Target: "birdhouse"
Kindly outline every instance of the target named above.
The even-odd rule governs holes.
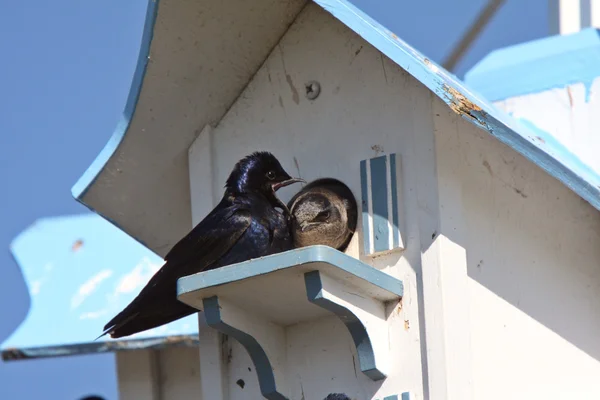
[[[123,118],[111,140],[73,188],[75,198],[162,257],[219,202],[228,173],[239,159],[256,150],[272,151],[289,173],[309,181],[329,176],[345,183],[353,192],[359,208],[357,229],[344,252],[325,246],[304,247],[180,278],[177,286],[178,300],[198,310],[198,345],[173,358],[118,356],[121,399],[162,398],[323,400],[329,393],[344,393],[353,399],[518,399],[598,396],[600,314],[594,311],[600,300],[599,237],[600,176],[554,135],[515,118],[476,93],[346,0],[270,0],[210,2],[198,1],[150,1],[139,61]],[[195,362],[196,382],[165,394],[156,373]],[[285,203],[300,189],[290,185],[277,193]],[[508,88],[511,79],[498,78],[494,84]]]

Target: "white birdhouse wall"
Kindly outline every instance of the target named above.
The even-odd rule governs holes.
[[[192,347],[173,347],[161,349],[120,351],[116,353],[116,364],[118,376],[119,400],[165,400],[198,399],[198,394],[201,390],[201,383],[199,379],[199,354],[197,349]]]
[[[459,398],[495,400],[509,399],[569,398],[600,399],[600,347],[597,339],[600,332],[600,314],[597,307],[600,302],[600,215],[595,209],[540,168],[484,132],[460,119],[440,100],[434,98],[435,146],[440,217],[436,240],[424,249],[423,271],[432,270],[435,264],[426,260],[438,258],[440,277],[424,282],[424,296],[430,295],[425,308],[426,327],[433,323],[445,329],[446,344],[438,347],[428,338],[429,365],[447,364],[445,377],[449,385],[440,389]],[[429,368],[430,382],[438,380],[441,369]],[[434,386],[430,398],[443,398],[438,389]],[[430,294],[440,292],[438,299]]]
[[[405,289],[404,303],[393,311],[389,320],[390,338],[390,357],[394,359],[389,378],[382,382],[374,382],[361,373],[351,337],[341,322],[332,316],[319,321],[287,328],[287,377],[292,399],[321,399],[331,392],[344,392],[356,399],[375,399],[410,392],[414,399],[422,398],[421,354],[415,271],[420,265],[417,215],[408,211],[417,207],[414,192],[416,176],[406,171],[416,171],[423,160],[415,151],[419,137],[433,137],[430,93],[409,75],[318,6],[310,3],[301,13],[235,103],[216,126],[204,128],[190,150],[190,178],[194,224],[203,218],[223,194],[223,185],[235,162],[252,151],[267,150],[275,154],[289,173],[309,181],[322,177],[333,177],[341,180],[351,188],[360,206],[365,188],[372,204],[384,204],[385,218],[370,228],[373,252],[363,246],[362,221],[372,221],[378,210],[371,205],[359,219],[358,232],[346,252],[403,280]],[[232,343],[231,360],[227,374],[230,399],[260,398],[257,379],[250,358],[239,344]],[[361,161],[374,159],[374,168],[383,156],[385,175],[361,179]],[[279,195],[286,203],[301,186],[295,185],[279,190]],[[374,239],[378,228],[385,229],[384,238]],[[384,189],[378,193],[372,186],[379,181]],[[243,379],[243,388],[235,383]],[[205,190],[209,183],[213,192]]]
[[[335,317],[286,328],[286,383],[292,399],[322,399],[327,393],[341,391],[358,400],[378,399],[410,392],[411,398],[422,399],[426,391],[431,399],[499,399],[560,398],[575,393],[587,399],[600,397],[597,377],[600,373],[600,354],[597,338],[600,333],[600,315],[592,305],[600,303],[600,218],[595,210],[535,165],[461,118],[408,74],[319,7],[310,3],[300,14],[235,103],[218,123],[204,129],[190,150],[190,173],[194,224],[216,204],[233,163],[254,150],[272,150],[290,174],[311,180],[321,177],[337,177],[352,189],[362,210],[358,230],[347,253],[404,281],[404,301],[389,316],[389,354],[393,363],[388,379],[374,382],[360,372],[349,334]],[[249,356],[239,344],[232,342],[225,374],[229,399],[261,398]],[[300,188],[296,184],[278,192],[285,202]],[[244,388],[235,383],[243,378]]]

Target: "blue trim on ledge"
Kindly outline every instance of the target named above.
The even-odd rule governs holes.
[[[368,265],[353,257],[327,246],[316,245],[288,251],[199,273],[180,278],[177,283],[177,293],[178,297],[186,293],[246,279],[313,262],[322,262],[327,263],[358,277],[399,297],[403,297],[403,282],[390,275]]]
[[[571,84],[584,83],[586,90],[586,101],[589,101],[590,89],[594,80],[600,76],[600,31],[592,28],[588,28],[574,34],[553,36],[493,51],[473,67],[465,76],[465,82],[489,100],[497,101],[512,97],[545,91],[555,88],[561,88]]]
[[[80,201],[89,188],[95,181],[119,146],[127,132],[135,111],[141,90],[148,62],[158,8],[158,0],[148,0],[146,15],[136,69],[133,76],[130,90],[122,116],[117,126],[108,142],[96,158],[71,189],[73,197]]]
[[[262,395],[269,400],[287,400],[287,398],[277,391],[273,370],[268,357],[262,347],[253,336],[239,330],[223,321],[221,315],[218,296],[211,296],[213,297],[203,299],[203,303],[205,318],[208,325],[222,333],[235,339],[245,348],[252,360],[256,371]]]
[[[378,369],[375,360],[375,356],[371,342],[366,329],[360,320],[349,310],[323,297],[322,292],[323,288],[319,271],[312,271],[304,274],[308,301],[336,315],[346,327],[352,337],[357,353],[361,371],[367,376],[374,381],[378,381],[386,378],[386,375]]]

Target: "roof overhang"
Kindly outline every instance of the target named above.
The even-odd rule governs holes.
[[[217,123],[236,99],[305,4],[305,0],[230,0],[221,2],[201,0],[189,1],[149,0],[139,56],[125,110],[109,142],[72,189],[75,198],[157,253],[162,256],[192,227],[187,154],[188,148],[204,125]]]
[[[216,124],[239,95],[305,4],[303,0],[265,0],[216,2],[204,0],[181,2],[162,0],[159,5],[150,0],[138,65],[123,118],[106,147],[73,188],[73,195],[80,201],[162,256],[191,228],[191,221],[187,151],[193,140],[205,125]],[[600,208],[600,177],[547,133],[533,129],[510,117],[470,90],[458,79],[421,54],[346,0],[314,0],[318,4],[405,70],[438,96],[458,115],[497,138],[545,170],[594,206]]]

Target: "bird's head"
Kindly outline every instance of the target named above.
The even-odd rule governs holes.
[[[283,168],[280,163],[274,155],[268,152],[255,152],[242,159],[236,164],[227,180],[225,187],[234,193],[258,193],[266,196],[275,207],[279,207],[289,214],[287,206],[279,200],[275,194],[277,190],[281,188],[297,182],[305,182],[303,179],[291,177]]]
[[[355,200],[349,188],[339,181],[328,178],[312,182],[307,186],[292,199],[289,206],[293,217],[293,226],[292,233],[296,247],[303,247],[313,245],[326,245],[341,250],[347,245],[356,227],[356,205]]]

